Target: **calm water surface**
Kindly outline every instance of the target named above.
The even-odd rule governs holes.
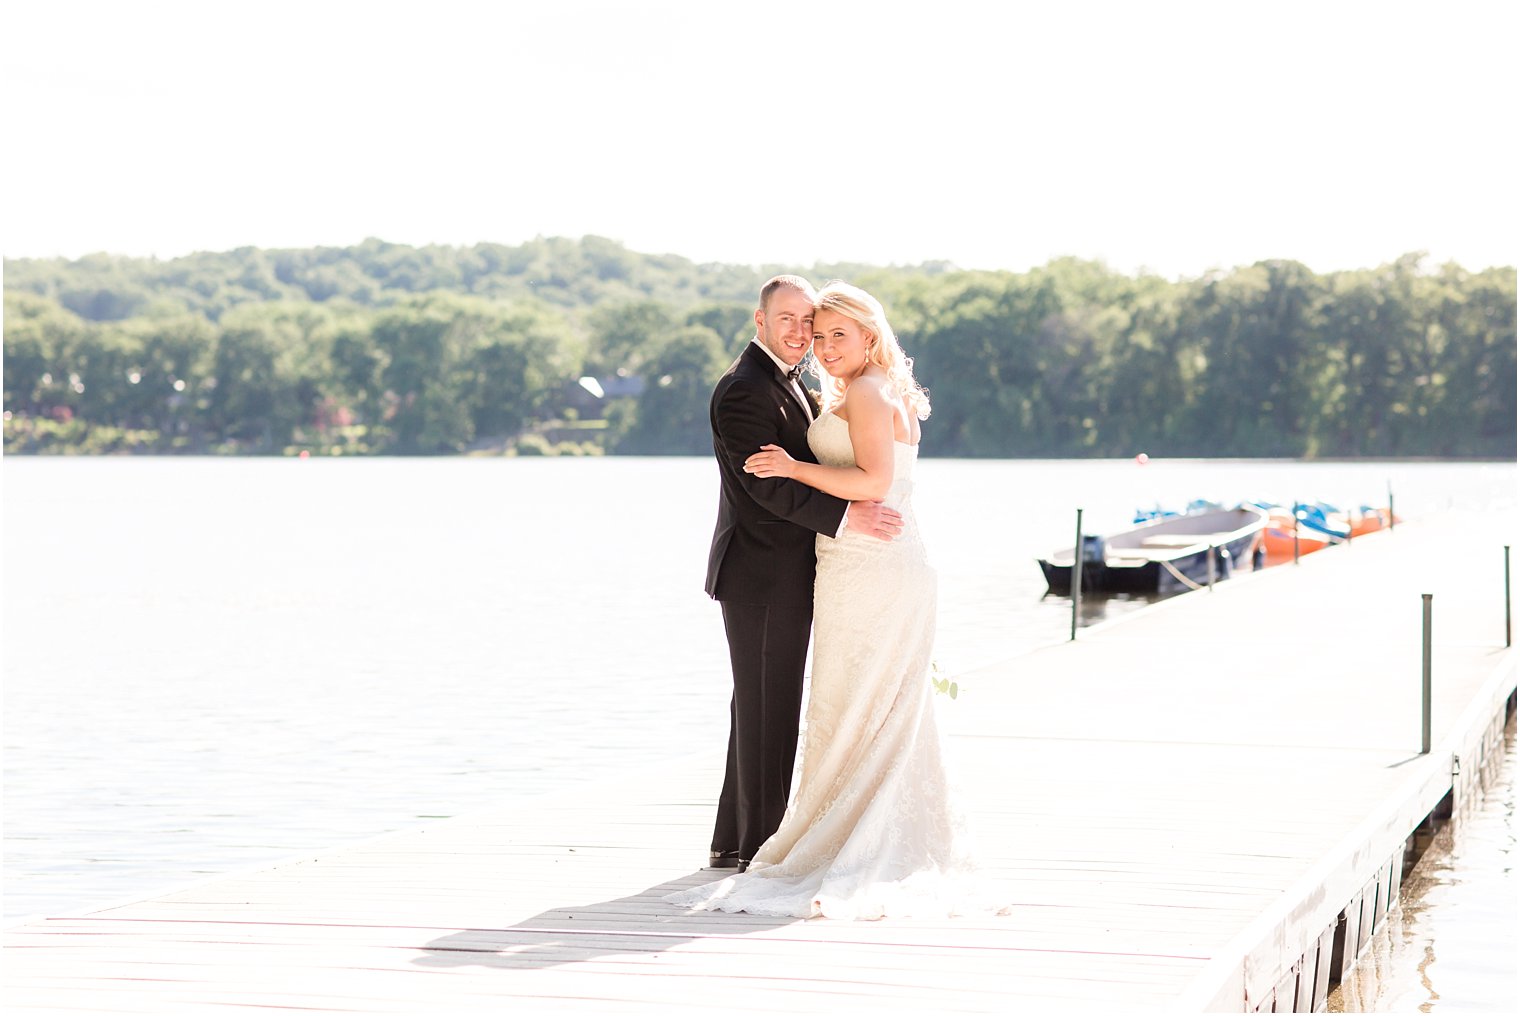
[[[1517,888],[1515,878],[1516,831],[1515,814],[1516,756],[1515,718],[1511,717],[1505,732],[1504,751],[1497,753],[1482,776],[1483,791],[1438,832],[1401,887],[1399,906],[1371,941],[1352,975],[1348,975],[1329,1000],[1329,1012],[1507,1013],[1520,1012],[1520,975],[1517,971]]]
[[[4,488],[5,912],[7,922],[173,889],[186,882],[577,784],[635,765],[723,747],[730,679],[718,611],[700,590],[717,496],[716,468],[707,459],[5,459],[0,468]],[[1140,507],[1250,498],[1384,503],[1391,484],[1401,514],[1416,516],[1453,505],[1514,506],[1515,465],[1224,461],[928,461],[921,463],[916,504],[942,583],[937,662],[953,675],[1066,637],[1070,605],[1045,593],[1034,559],[1071,540],[1077,506],[1090,533],[1116,530]],[[1142,602],[1090,600],[1086,622],[1144,607]]]

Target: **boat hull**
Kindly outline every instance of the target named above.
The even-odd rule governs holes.
[[[1108,538],[1085,538],[1081,565],[1083,591],[1095,593],[1167,594],[1202,587],[1262,565],[1262,533],[1267,521],[1266,513],[1252,507],[1153,520]],[[1051,593],[1070,595],[1075,552],[1067,548],[1038,561]]]
[[[1167,594],[1209,585],[1209,552],[1205,550],[1166,561],[1151,561],[1133,565],[1110,565],[1105,562],[1083,562],[1082,587],[1085,593],[1144,593]],[[1223,581],[1239,571],[1250,571],[1258,564],[1252,559],[1256,537],[1250,536],[1214,548],[1215,567],[1214,582]],[[1051,594],[1070,595],[1072,566],[1053,563],[1042,558],[1039,562]]]
[[[1292,560],[1296,554],[1299,558],[1323,549],[1330,545],[1330,539],[1326,534],[1303,527],[1299,528],[1296,535],[1297,548],[1295,551],[1295,533],[1291,523],[1280,526],[1275,523],[1264,531],[1264,545],[1268,561],[1275,562]]]

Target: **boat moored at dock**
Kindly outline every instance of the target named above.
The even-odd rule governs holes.
[[[1268,523],[1268,512],[1251,504],[1233,508],[1214,508],[1155,518],[1109,536],[1084,536],[1082,551],[1082,589],[1094,592],[1168,593],[1197,588],[1229,577],[1240,569],[1250,570],[1261,565],[1263,533]],[[1075,547],[1061,548],[1038,562],[1051,592],[1063,595],[1070,593]]]

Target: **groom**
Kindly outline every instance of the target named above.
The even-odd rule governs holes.
[[[805,436],[817,411],[798,375],[811,343],[814,289],[799,276],[780,275],[764,284],[755,314],[756,336],[716,385],[710,404],[710,420],[721,485],[718,517],[708,562],[706,592],[721,603],[734,681],[726,770],[709,858],[709,867],[746,869],[759,846],[778,828],[787,805],[798,740],[803,675],[812,618],[816,533],[836,538],[847,528],[889,541],[900,531],[901,515],[877,502],[847,502],[790,479],[756,477],[743,471],[745,459],[766,444],[781,445],[794,459],[815,462]]]

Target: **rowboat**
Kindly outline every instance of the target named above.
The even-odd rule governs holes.
[[[1201,587],[1228,578],[1238,570],[1250,570],[1260,565],[1261,540],[1268,521],[1267,511],[1250,504],[1232,508],[1215,508],[1153,519],[1106,537],[1090,536],[1083,538],[1082,584],[1084,591],[1105,592],[1169,593]],[[1067,546],[1038,561],[1051,592],[1064,595],[1069,593],[1076,548]]]

